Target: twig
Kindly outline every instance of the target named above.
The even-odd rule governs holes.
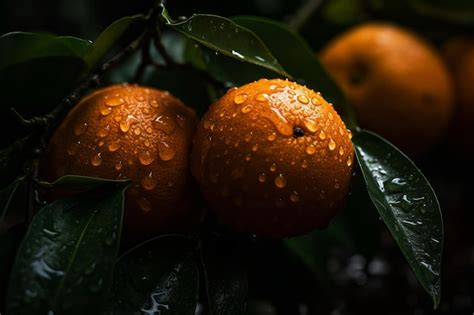
[[[293,29],[297,31],[304,25],[305,25],[308,20],[321,5],[323,2],[323,0],[307,0],[307,2],[301,6],[288,23],[289,26]]]

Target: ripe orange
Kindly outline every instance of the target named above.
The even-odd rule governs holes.
[[[472,137],[466,136],[458,136],[465,134],[471,127],[472,122],[474,118],[474,90],[471,83],[474,82],[474,40],[470,38],[457,37],[452,39],[445,44],[443,48],[445,59],[451,71],[455,86],[456,108],[453,132],[456,136],[449,139],[456,139],[456,144],[460,143],[464,145],[465,149],[473,151],[474,141]]]
[[[210,206],[216,213],[219,221],[240,231],[267,237],[284,237],[302,234],[316,227],[325,227],[341,206],[348,192],[354,156],[350,133],[332,106],[326,102],[320,94],[290,81],[263,79],[231,90],[211,106],[199,125],[194,142],[191,165],[192,169]]]
[[[321,52],[321,62],[339,84],[349,101],[355,108],[360,125],[379,133],[408,153],[417,154],[424,152],[437,142],[443,135],[450,121],[452,110],[452,85],[446,69],[441,59],[427,43],[409,31],[394,25],[378,23],[368,23],[354,28],[334,39]]]
[[[200,216],[192,207],[192,201],[189,196],[191,179],[188,162],[193,133],[198,122],[194,112],[179,100],[165,91],[134,85],[115,85],[100,89],[86,96],[72,109],[53,135],[41,164],[41,176],[51,181],[68,174],[98,177],[109,179],[131,179],[132,183],[126,194],[126,204],[124,212],[124,229],[136,235],[149,235],[164,231],[184,229],[200,220]]]

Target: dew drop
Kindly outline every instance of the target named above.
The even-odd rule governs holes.
[[[344,152],[344,148],[341,146],[339,149],[339,155],[343,156],[345,151]]]
[[[153,107],[156,108],[158,107],[158,102],[155,100],[151,100],[149,104],[151,104],[149,105]]]
[[[246,155],[245,159],[246,161],[250,161],[251,159],[251,154],[250,153]]]
[[[110,126],[107,125],[106,127],[98,130],[96,134],[98,137],[103,138],[107,137],[109,134]]]
[[[112,107],[122,105],[124,102],[125,101],[121,98],[117,96],[113,97],[107,98],[106,97],[105,104]]]
[[[329,120],[333,120],[334,118],[333,114],[331,113],[329,113],[328,116]]]
[[[122,168],[122,163],[123,162],[119,161],[115,164],[115,169],[117,170],[121,170]]]
[[[141,164],[144,165],[150,165],[154,160],[154,158],[150,151],[146,150],[143,150],[138,152],[138,158]]]
[[[275,172],[277,169],[277,167],[275,163],[272,163],[271,167],[270,165],[270,170],[271,172]]]
[[[114,141],[110,143],[109,142],[108,149],[110,152],[114,152],[120,149],[121,145],[120,145],[119,141]]]
[[[257,151],[259,146],[257,145],[259,144],[255,144],[252,148],[252,151],[255,152]]]
[[[161,160],[166,161],[172,160],[176,153],[176,151],[166,142],[160,142],[159,146],[158,147],[159,157],[160,155]]]
[[[338,129],[339,131],[339,133],[342,137],[344,134],[344,130],[340,125]]]
[[[303,95],[299,95],[297,98],[299,102],[303,104],[307,104],[309,103],[309,99],[305,96]]]
[[[153,128],[151,127],[147,127],[146,130],[147,133],[151,134],[153,132]]]
[[[151,170],[141,181],[141,183],[142,187],[146,190],[150,190],[154,189],[157,185],[157,181],[153,176],[153,174]]]
[[[102,147],[104,145],[104,141],[100,141],[98,144],[99,147]]]
[[[259,93],[261,94],[257,94],[255,97],[255,100],[260,102],[264,102],[265,101],[269,98],[268,94],[263,93]]]
[[[312,145],[308,145],[306,148],[306,152],[308,155],[312,155],[315,154],[316,150],[316,149],[317,148]]]
[[[144,211],[147,212],[151,210],[151,204],[148,199],[147,199],[144,197],[140,199],[139,198],[138,203],[139,207]]]
[[[295,203],[300,201],[300,197],[298,193],[295,191],[294,190],[290,196],[290,200]]]
[[[266,181],[266,177],[265,173],[261,173],[260,175],[259,173],[258,180],[260,183],[264,183]]]
[[[311,103],[316,106],[320,105],[318,99],[314,97],[312,98],[311,99]]]
[[[276,139],[276,135],[277,134],[273,133],[269,135],[267,139],[270,141],[274,141]]]
[[[316,122],[310,119],[306,119],[304,122],[305,127],[312,133],[316,132],[318,127],[318,126]]]
[[[150,142],[148,139],[144,141],[144,145],[145,147],[149,147],[150,146]]]
[[[242,106],[241,112],[245,114],[249,113],[252,109],[252,105],[247,105],[243,107]]]
[[[332,139],[331,138],[328,144],[328,146],[329,150],[333,151],[336,147],[336,144],[334,140]]]
[[[351,167],[349,166],[351,166],[353,162],[351,158],[348,158],[347,162],[347,166]]]
[[[142,96],[137,96],[136,99],[137,101],[142,102],[146,99]]]
[[[284,188],[286,186],[287,182],[283,174],[280,173],[275,179],[274,181],[275,185],[279,188]]]
[[[141,133],[141,129],[138,127],[134,129],[134,134],[136,135],[140,135]]]
[[[167,115],[159,115],[155,120],[156,123],[158,128],[164,132],[169,135],[175,130],[176,126],[174,119]]]
[[[115,116],[114,119],[116,122],[120,122],[122,118],[122,116]]]
[[[351,131],[351,130],[348,129],[347,131],[348,133],[349,139],[352,139],[353,135]]]
[[[120,122],[120,130],[123,132],[128,132],[130,128],[130,122],[129,120],[125,120],[125,121]]]
[[[239,93],[241,94],[237,94],[234,98],[234,103],[238,105],[243,103],[247,100],[248,96],[246,93]]]
[[[102,164],[102,159],[101,152],[98,153],[93,155],[91,159],[91,164],[94,166],[98,166]]]
[[[112,108],[110,107],[105,107],[101,109],[101,115],[105,116],[109,115],[112,111]]]
[[[74,127],[74,132],[76,136],[79,136],[85,133],[87,129],[88,125],[87,122],[86,122],[79,124]]]
[[[322,140],[326,139],[326,134],[322,129],[319,134],[319,138]]]

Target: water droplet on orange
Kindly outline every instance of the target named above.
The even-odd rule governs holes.
[[[94,154],[91,159],[91,164],[94,166],[98,166],[102,164],[102,159],[101,152]]]
[[[175,130],[176,126],[174,119],[167,115],[163,114],[164,115],[159,115],[155,120],[157,127],[164,132],[169,135]]]
[[[303,160],[302,164],[302,168],[307,168],[308,166],[308,162],[305,160]]]
[[[134,129],[134,134],[136,135],[140,135],[141,133],[141,129],[138,127]]]
[[[320,105],[318,99],[314,97],[312,98],[311,99],[311,103],[316,106]]]
[[[350,158],[348,158],[347,162],[347,166],[349,166],[349,168],[352,164],[352,159]]]
[[[260,102],[264,102],[265,101],[269,98],[268,94],[263,93],[259,93],[261,94],[257,94],[255,97],[255,100]]]
[[[305,96],[303,95],[299,95],[297,98],[299,102],[303,104],[307,104],[309,103],[309,99]]]
[[[273,133],[269,135],[267,139],[270,141],[274,141],[276,139],[276,135],[277,134]]]
[[[139,198],[138,203],[139,207],[144,211],[147,212],[151,210],[151,204],[148,199],[147,199],[144,197],[140,199]]]
[[[87,129],[88,125],[87,122],[82,122],[84,123],[77,124],[74,128],[74,132],[76,136],[79,136],[85,133]]]
[[[115,116],[114,119],[116,122],[120,122],[122,118],[122,116]]]
[[[260,173],[262,174],[259,174],[258,178],[259,182],[263,183],[264,182],[266,181],[266,177],[265,173]]]
[[[342,155],[340,156],[344,155],[344,148],[341,146],[339,149],[339,155]]]
[[[251,154],[250,153],[246,155],[245,159],[246,161],[250,161],[251,159]]]
[[[307,119],[303,122],[305,127],[312,133],[316,132],[318,128],[318,126],[316,122],[310,119]]]
[[[122,163],[123,162],[119,161],[115,164],[115,169],[117,170],[121,170],[122,168]]]
[[[149,105],[153,107],[156,108],[158,107],[158,102],[155,100],[151,100],[149,104],[151,104]]]
[[[108,149],[110,152],[114,152],[120,149],[121,145],[120,145],[119,141],[114,141],[110,143],[109,142]]]
[[[120,122],[120,130],[123,132],[128,132],[130,128],[130,122],[127,120]]]
[[[277,169],[277,167],[275,163],[272,163],[271,168],[270,166],[270,171],[275,172]]]
[[[326,139],[326,134],[322,129],[319,134],[319,138],[322,140]]]
[[[328,144],[328,146],[329,150],[333,151],[336,147],[336,144],[334,140],[332,139],[331,138]]]
[[[243,103],[247,100],[248,96],[246,93],[239,93],[241,94],[237,94],[234,98],[234,103],[238,105]]]
[[[284,188],[287,184],[287,182],[283,174],[280,173],[275,179],[274,181],[275,185],[279,188]]]
[[[332,113],[328,113],[328,116],[329,120],[333,120],[334,118],[333,114]]]
[[[151,134],[153,132],[153,128],[151,127],[147,127],[146,130],[147,133]]]
[[[104,141],[100,141],[98,144],[99,147],[102,147],[104,145]]]
[[[338,129],[339,129],[339,133],[342,137],[344,133],[344,130],[340,125]]]
[[[109,135],[110,126],[108,125],[104,128],[102,128],[97,131],[96,135],[101,138],[105,138],[106,137]]]
[[[271,108],[270,112],[263,111],[259,114],[263,117],[266,118],[271,121],[278,131],[280,133],[287,136],[292,136],[293,134],[293,129],[286,119],[280,112],[279,110],[275,108]]]
[[[101,109],[101,115],[105,116],[109,115],[112,111],[112,108],[110,107],[105,107]]]
[[[257,145],[259,144],[255,144],[252,148],[252,151],[255,152],[257,151],[259,146]]]
[[[300,197],[298,193],[295,191],[294,190],[290,196],[290,200],[295,203],[300,201]]]
[[[176,153],[176,151],[166,142],[163,141],[159,143],[158,150],[161,160],[166,161],[172,160]]]
[[[154,161],[154,157],[152,153],[149,152],[151,151],[146,150],[142,150],[138,152],[138,158],[139,160],[142,165],[149,165]]]
[[[242,107],[241,112],[245,114],[249,113],[252,109],[252,105],[244,105],[246,106]]]
[[[142,102],[146,99],[142,96],[137,96],[136,99],[137,101]]]
[[[106,98],[105,103],[107,105],[112,107],[122,105],[124,102],[125,101],[121,98],[117,96],[113,96],[115,97]]]
[[[316,150],[316,149],[317,148],[312,145],[308,145],[305,150],[308,155],[312,155],[315,154]]]
[[[155,188],[156,187],[158,182],[157,181],[153,176],[153,174],[151,170],[146,176],[142,178],[141,183],[142,187],[146,190],[151,190]]]
[[[351,130],[348,129],[347,131],[348,133],[349,139],[352,139],[353,135],[351,131]]]
[[[148,139],[144,141],[144,143],[145,147],[149,147],[150,146],[150,142]]]

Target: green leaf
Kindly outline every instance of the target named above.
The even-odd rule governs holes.
[[[215,315],[223,314],[236,315],[245,313],[248,287],[247,272],[244,249],[242,246],[237,246],[229,241],[220,243],[211,241],[203,250],[203,261],[205,273],[205,277],[209,303],[210,314]]]
[[[0,191],[0,235],[4,234],[5,230],[6,232],[11,222],[7,222],[7,215],[12,214],[8,211],[12,208],[13,201],[14,203],[14,198],[16,194],[19,189],[19,187],[25,184],[25,177],[20,177],[14,181],[4,189]],[[20,216],[24,216],[23,212]],[[23,199],[25,198],[20,198]]]
[[[112,279],[112,273],[118,250],[121,230],[125,183],[121,183],[106,184],[95,190],[51,203],[40,210],[33,220],[26,235],[19,248],[11,275],[7,300],[7,314],[44,314],[49,312],[74,314],[97,313],[102,307],[107,295]]]
[[[289,76],[281,66],[262,41],[252,32],[245,28],[238,25],[229,19],[213,15],[197,14],[184,21],[180,22],[173,22],[168,19],[167,25],[179,31],[190,38],[203,45],[215,51],[230,57],[266,68],[288,78]]]
[[[106,55],[121,37],[130,27],[134,25],[145,21],[145,15],[136,15],[124,17],[114,22],[105,29],[98,37],[95,41],[89,48],[83,57],[89,68],[95,67],[99,61],[105,57]]]
[[[113,180],[93,177],[76,175],[66,175],[59,178],[55,181],[51,183],[45,182],[39,182],[43,187],[52,188],[63,187],[77,189],[79,190],[96,188],[105,184],[111,185],[115,183],[123,183],[126,181],[120,180]]]
[[[425,177],[409,158],[392,145],[379,136],[371,132],[359,129],[355,131],[353,140],[359,164],[366,183],[369,195],[383,220],[393,236],[422,285],[432,297],[435,307],[440,303],[440,274],[443,245],[443,226],[439,203],[431,186]]]
[[[192,256],[195,251],[195,242],[186,237],[178,235],[165,235],[145,242],[132,249],[120,257],[116,265],[114,276],[114,288],[111,314],[136,314],[140,313],[165,315],[166,314],[194,314],[196,308],[198,292],[198,270]]]
[[[254,32],[265,44],[281,65],[295,80],[306,85],[313,90],[321,92],[327,101],[333,103],[335,107],[341,115],[345,114],[350,123],[354,125],[354,116],[351,109],[348,105],[340,89],[327,73],[318,60],[316,55],[302,38],[285,24],[264,18],[249,16],[238,16],[231,18],[234,22]]]

